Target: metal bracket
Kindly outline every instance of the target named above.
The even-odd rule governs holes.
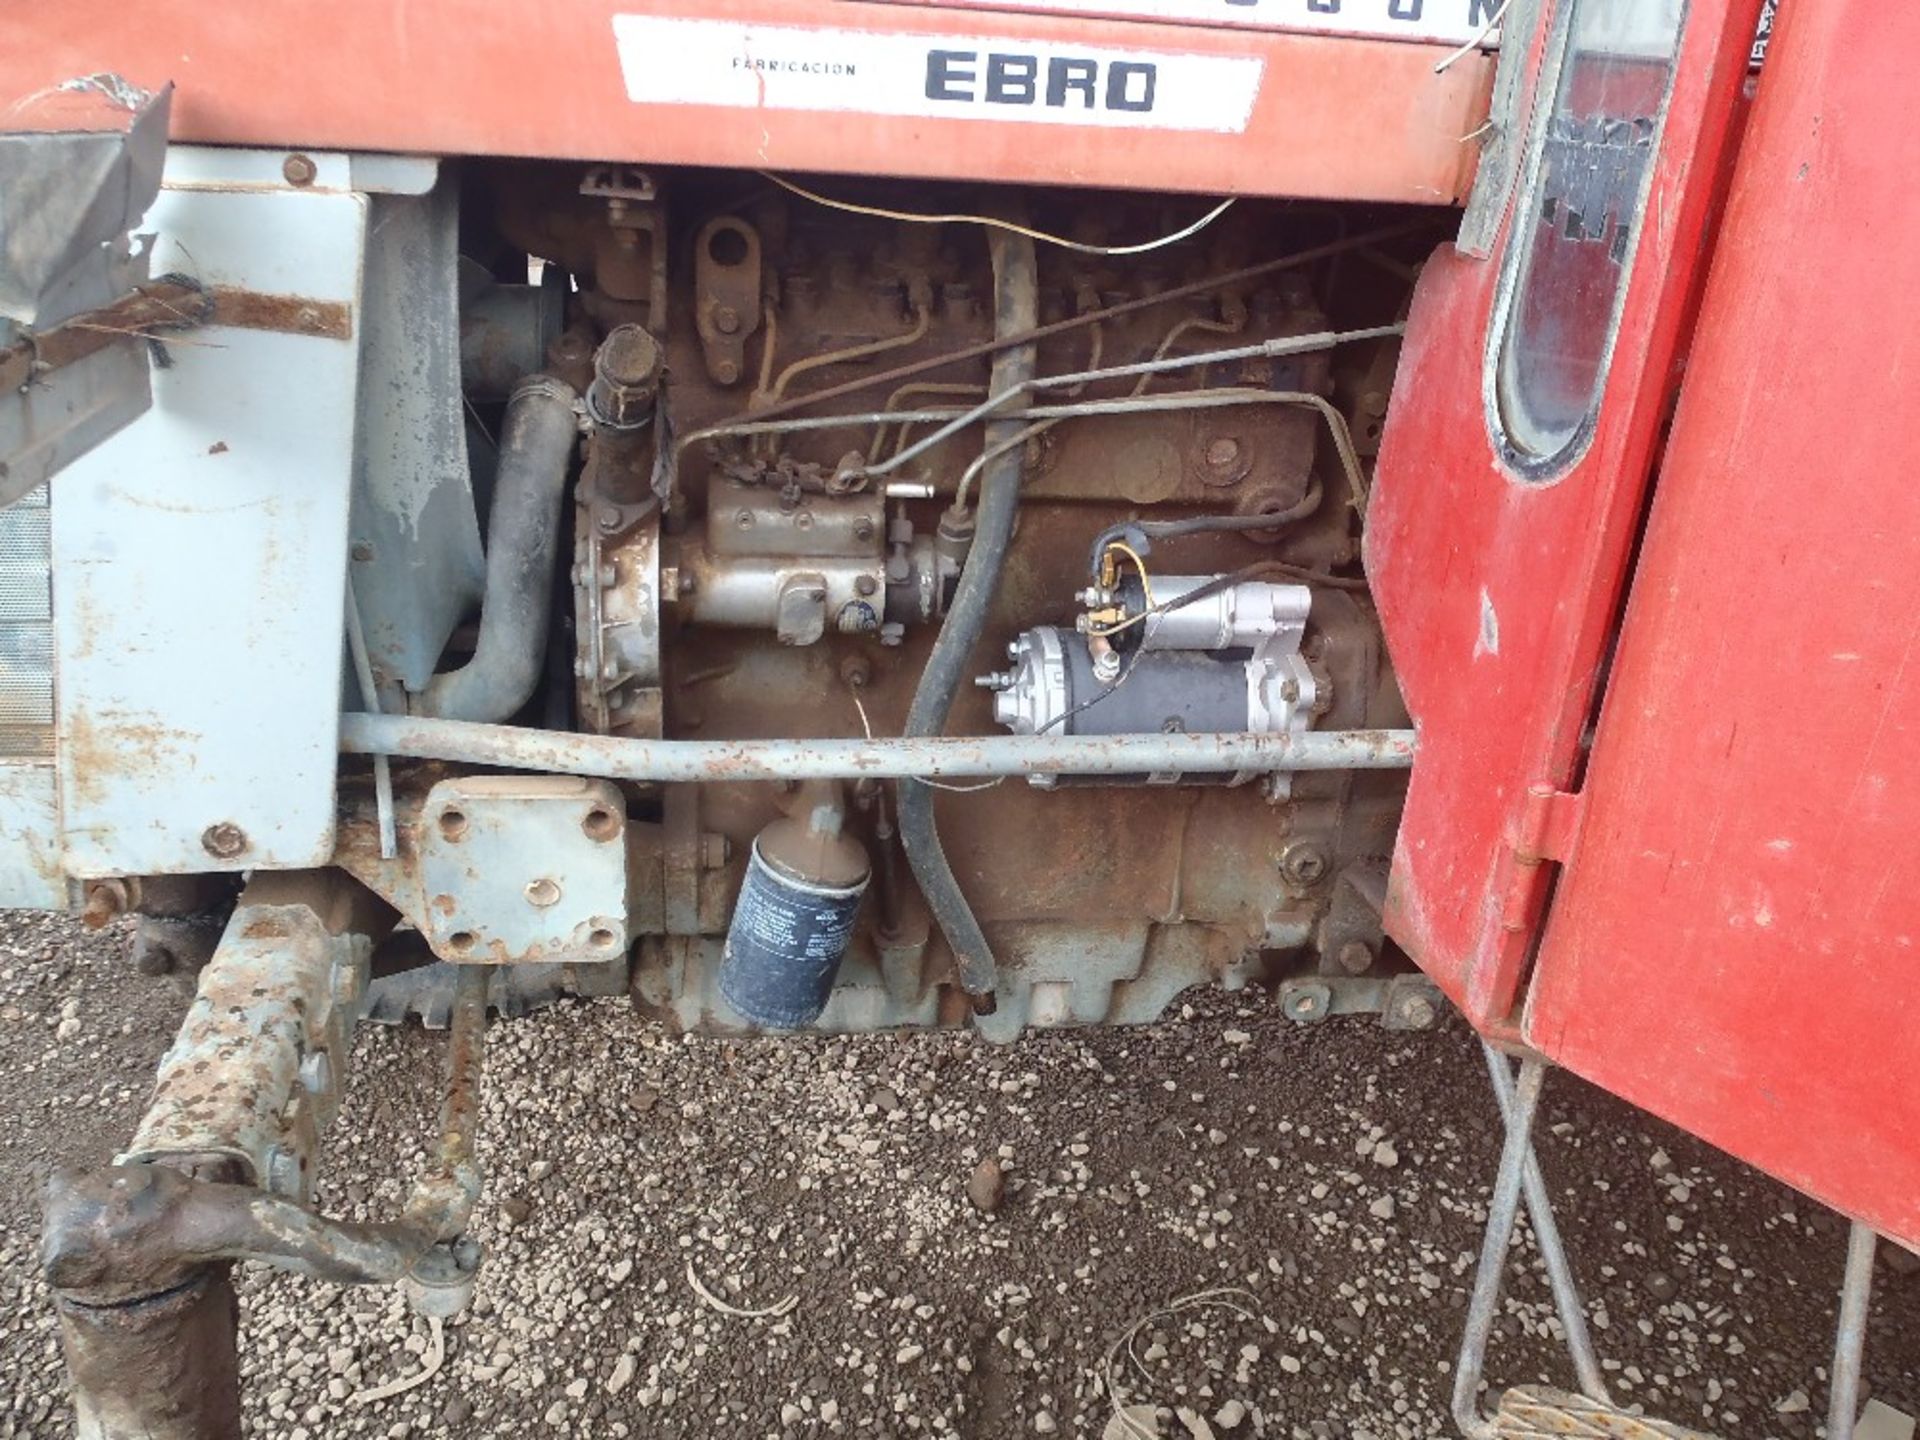
[[[1502,891],[1501,927],[1510,933],[1523,934],[1538,923],[1546,888],[1546,866],[1565,863],[1572,857],[1584,808],[1584,794],[1560,791],[1547,784],[1530,785],[1516,815],[1510,846],[1512,853]]]
[[[425,904],[423,929],[436,955],[454,963],[603,962],[623,954],[627,943],[629,907],[625,801],[614,783],[567,776],[481,776],[442,781],[429,791],[422,814],[419,865]]]

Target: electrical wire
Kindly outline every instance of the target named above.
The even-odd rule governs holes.
[[[1099,637],[1110,637],[1145,621],[1153,611],[1154,604],[1149,575],[1144,559],[1132,546],[1119,539],[1109,539],[1102,551],[1118,551],[1132,561],[1141,582],[1144,609],[1140,613],[1111,626],[1091,629],[1086,633]]]
[[[968,793],[993,788],[1002,783],[1006,777],[1002,776],[978,782],[962,784],[937,780],[924,776],[909,777],[930,788],[961,793]],[[867,711],[858,693],[854,692],[851,697],[859,717],[864,736],[869,742],[875,738]]]
[[[1097,536],[1092,547],[1091,567],[1097,576],[1106,550],[1129,535],[1137,533],[1149,541],[1172,539],[1199,533],[1233,533],[1271,529],[1303,519],[1315,513],[1323,500],[1324,490],[1318,479],[1310,480],[1301,500],[1281,511],[1245,514],[1211,515],[1164,521],[1123,521],[1110,526]]]
[[[1179,230],[1150,241],[1120,246],[1106,246],[1081,242],[995,217],[968,213],[929,213],[902,211],[841,200],[821,194],[764,169],[758,173],[781,188],[824,207],[853,214],[899,222],[930,224],[978,224],[1083,254],[1114,257],[1138,255],[1169,246],[1199,233],[1228,210],[1238,197],[1227,197],[1197,220]]]
[[[1501,4],[1474,36],[1438,61],[1433,68],[1434,75],[1442,74],[1453,65],[1484,44],[1488,38],[1501,24],[1512,0],[1502,0]]]

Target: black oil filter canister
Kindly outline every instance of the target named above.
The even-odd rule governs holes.
[[[718,980],[721,995],[744,1020],[771,1028],[792,1029],[810,1024],[823,1012],[851,937],[871,869],[864,848],[842,832],[844,815],[836,782],[814,781],[802,786],[794,812],[768,825],[754,841],[725,944]]]

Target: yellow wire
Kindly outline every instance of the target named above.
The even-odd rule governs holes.
[[[1235,203],[1235,197],[1228,197],[1190,225],[1154,240],[1127,246],[1103,246],[1080,242],[994,217],[975,214],[934,214],[900,211],[839,200],[819,194],[771,172],[759,171],[760,175],[787,191],[820,205],[849,213],[902,222],[937,224],[956,223],[973,223],[1003,230],[1038,241],[1085,254],[1105,256],[1126,256],[1144,253],[1184,240],[1204,229]]]
[[[1118,551],[1131,560],[1140,578],[1143,594],[1143,608],[1141,612],[1110,627],[1092,628],[1087,632],[1090,636],[1107,637],[1117,634],[1145,621],[1154,612],[1154,604],[1147,568],[1142,557],[1131,546],[1120,540],[1111,540],[1105,545],[1106,552]]]

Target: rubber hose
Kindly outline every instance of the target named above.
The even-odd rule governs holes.
[[[552,610],[553,583],[569,469],[577,438],[576,391],[552,376],[538,375],[523,381],[510,399],[503,422],[487,540],[486,568],[478,637],[472,657],[461,669],[436,675],[412,703],[414,714],[469,721],[502,722],[514,716],[532,697],[543,671]]]
[[[1024,446],[1014,445],[984,467],[974,539],[946,616],[916,690],[904,731],[909,738],[941,735],[996,593],[1013,532],[1024,468]],[[992,1013],[997,968],[989,944],[952,871],[936,830],[933,788],[922,781],[905,778],[899,783],[898,828],[906,857],[934,919],[953,951],[958,982],[973,1000],[976,1013]],[[995,282],[995,336],[1017,335],[1038,325],[1035,249],[1031,239],[997,231],[988,235]],[[998,351],[991,367],[990,393],[996,394],[1023,385],[1034,375],[1036,346],[1027,344]],[[989,452],[1019,431],[1022,422],[1016,411],[986,424],[985,448]]]

